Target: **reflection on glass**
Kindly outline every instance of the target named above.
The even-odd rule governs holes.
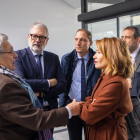
[[[122,33],[125,27],[126,28],[128,26],[135,26],[139,28],[140,30],[140,13],[136,13],[138,14],[134,14],[125,16],[119,18],[120,28],[119,32],[120,30],[120,34],[119,34],[121,38]]]
[[[105,37],[111,37],[115,36],[116,38],[117,34],[116,19],[112,19],[110,20],[109,20],[98,22],[88,24],[88,30],[91,31],[92,35],[93,44],[92,46],[93,50],[96,50],[97,49],[96,44],[96,40],[101,39]]]
[[[87,0],[88,9],[87,7],[88,11],[87,9],[88,12],[91,11],[99,9],[113,5],[118,3],[125,2],[125,0]]]

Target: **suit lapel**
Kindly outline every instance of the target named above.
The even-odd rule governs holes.
[[[35,60],[34,56],[29,47],[25,50],[27,51],[30,63],[36,72],[37,73],[39,73],[36,61]]]
[[[136,65],[136,72],[138,68],[139,68],[140,64],[140,63],[140,48],[137,54],[135,59]]]
[[[45,78],[49,77],[47,76],[48,74],[48,70],[51,60],[49,60],[49,56],[47,52],[45,51],[43,51],[43,55],[44,63],[44,78]]]

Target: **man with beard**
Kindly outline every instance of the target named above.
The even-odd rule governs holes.
[[[49,35],[47,27],[43,23],[39,22],[35,22],[32,26],[28,35],[28,41],[29,47],[21,50],[18,50],[16,53],[18,54],[18,58],[16,58],[16,69],[14,72],[26,81],[32,88],[36,95],[42,103],[45,111],[58,108],[58,104],[57,99],[58,95],[64,92],[65,92],[66,84],[65,78],[62,72],[60,65],[59,59],[57,55],[47,51],[44,51],[44,49],[47,44],[49,39],[48,35]]]
[[[128,80],[130,92],[131,97],[133,105],[134,108],[132,112],[127,115],[126,117],[128,128],[128,132],[129,140],[140,140],[140,120],[134,111],[136,109],[135,106],[137,100],[140,96],[140,63],[140,51],[139,44],[140,38],[140,33],[138,28],[133,26],[129,26],[124,29],[122,35],[122,40],[127,43],[127,44],[129,48],[130,54],[134,63],[135,69],[134,77],[130,78],[128,78]],[[138,111],[137,113],[139,113]]]

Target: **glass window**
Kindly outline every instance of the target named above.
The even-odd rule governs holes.
[[[88,24],[88,30],[91,31],[92,35],[93,44],[92,46],[93,50],[96,50],[97,49],[96,44],[96,40],[101,39],[105,37],[113,37],[113,36],[117,37],[117,26],[116,19],[117,18],[98,22]]]
[[[136,13],[138,14],[134,14],[125,16],[119,18],[119,20],[120,26],[119,24],[120,28],[119,32],[120,31],[120,33],[119,34],[121,38],[121,36],[124,28],[126,28],[128,26],[135,26],[139,28],[140,30],[140,13]]]
[[[118,3],[125,2],[125,0],[87,0],[87,12],[99,9],[113,5]]]

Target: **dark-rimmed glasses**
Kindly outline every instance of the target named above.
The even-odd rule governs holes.
[[[32,40],[37,40],[38,37],[40,41],[43,42],[48,38],[44,36],[33,35],[35,34],[30,34]]]
[[[12,52],[0,52],[0,54],[7,53],[11,53],[9,54],[14,55],[15,51],[10,51]]]

